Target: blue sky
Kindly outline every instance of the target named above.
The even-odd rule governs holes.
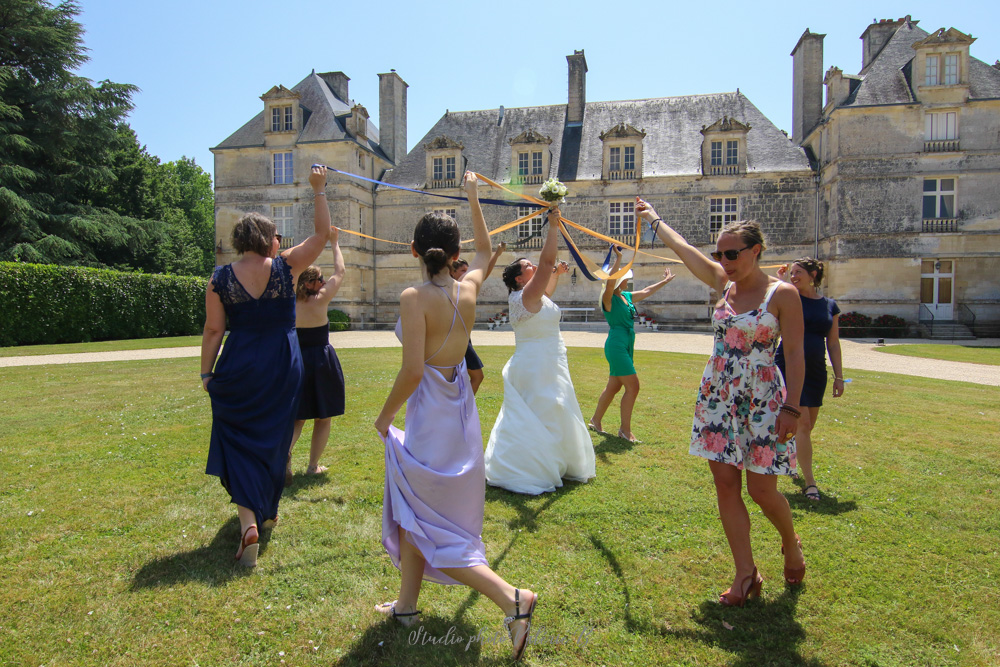
[[[106,79],[140,86],[129,122],[150,152],[166,162],[188,155],[209,172],[214,171],[210,150],[262,109],[259,96],[278,83],[291,87],[312,71],[342,71],[350,77],[350,95],[378,119],[378,73],[395,69],[408,84],[408,144],[412,148],[448,108],[453,111],[566,103],[567,90],[566,55],[584,48],[588,65],[587,100],[597,101],[741,91],[779,127],[791,133],[792,49],[805,29],[824,34],[824,70],[832,65],[854,74],[861,68],[861,35],[873,19],[912,17],[926,31],[952,26],[977,38],[971,55],[991,64],[1000,57],[1000,6],[994,1],[908,2],[757,3],[597,2],[550,3],[508,2],[383,2],[180,0],[165,2],[127,2],[120,0],[79,0],[90,60],[78,73],[95,81]]]

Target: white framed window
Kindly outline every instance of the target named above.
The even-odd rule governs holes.
[[[454,180],[456,177],[456,157],[445,157],[445,180]]]
[[[728,140],[726,143],[726,165],[738,165],[739,152],[738,148],[739,142],[735,140]]]
[[[517,169],[518,176],[526,176],[529,172],[529,152],[518,152],[517,160],[518,164]]]
[[[271,205],[271,219],[275,224],[277,233],[290,239],[294,236],[294,221],[293,206],[289,204],[284,204],[280,205]]]
[[[957,112],[951,111],[950,112],[932,113],[925,114],[925,141],[950,140],[957,139]]]
[[[432,180],[437,181],[443,180],[443,169],[444,159],[441,157],[435,157],[432,161]]]
[[[535,217],[517,227],[517,234],[519,239],[525,239],[534,236],[540,235],[544,219],[544,214]],[[518,206],[516,219],[522,218],[539,209],[529,206]]]
[[[958,54],[946,54],[944,57],[944,68],[943,85],[954,85],[959,83],[959,58]]]
[[[923,220],[944,219],[954,219],[956,215],[956,178],[928,178],[923,181]]]
[[[635,169],[635,146],[623,146],[623,169],[627,171]]]
[[[931,86],[938,84],[939,76],[939,71],[940,57],[937,55],[927,55],[925,61],[925,85]]]
[[[609,152],[609,171],[616,172],[621,170],[621,147],[610,147]]]
[[[712,239],[715,240],[722,229],[725,225],[738,219],[738,197],[723,197],[721,198],[710,198],[709,203],[709,231]]]
[[[531,175],[541,175],[543,172],[543,156],[541,151],[531,151]]]
[[[290,152],[273,153],[273,157],[272,184],[289,184],[293,183],[292,153]]]
[[[722,166],[722,141],[711,141],[710,158],[710,166]]]
[[[634,201],[626,201],[622,202],[609,202],[609,235],[614,236],[626,236],[635,234],[635,206]]]
[[[271,132],[291,131],[293,128],[293,110],[291,105],[275,106],[271,108]]]
[[[457,221],[457,210],[454,208],[447,208],[443,209],[433,209],[433,212],[436,214],[446,215]]]

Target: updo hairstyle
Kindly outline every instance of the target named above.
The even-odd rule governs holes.
[[[233,228],[231,235],[231,241],[235,251],[241,255],[249,252],[253,252],[265,257],[270,255],[271,250],[276,231],[276,224],[266,217],[256,212],[251,212],[243,215]]]
[[[505,267],[502,275],[503,281],[508,288],[508,294],[519,290],[523,287],[516,282],[516,278],[521,275],[523,267],[521,263],[527,257],[519,257]]]
[[[766,248],[765,239],[760,226],[758,222],[751,220],[742,220],[729,223],[721,230],[720,234],[732,234],[738,236],[749,247],[758,244],[761,246],[761,255]]]
[[[311,296],[318,294],[318,290],[312,290],[308,289],[307,284],[311,281],[320,279],[322,275],[320,268],[314,265],[310,265],[299,274],[296,286],[296,298],[299,300],[304,300]]]
[[[811,274],[815,273],[815,277],[812,278],[813,287],[820,287],[824,273],[824,263],[811,257],[803,257],[793,261],[793,264],[797,264],[803,268],[807,273]]]
[[[430,276],[436,275],[443,269],[450,266],[451,258],[458,254],[460,250],[460,236],[458,226],[454,219],[445,214],[434,212],[425,214],[418,222],[415,228],[413,238],[414,248],[426,266]]]

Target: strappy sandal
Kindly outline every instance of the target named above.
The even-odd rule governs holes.
[[[520,613],[519,593],[519,589],[515,589],[515,615],[505,617],[503,621],[504,626],[507,630],[512,643],[513,655],[513,659],[516,661],[520,659],[527,647],[531,625],[531,619],[538,597],[535,593],[527,612],[523,614]],[[511,628],[511,623],[518,620],[525,620],[526,622],[522,640],[519,647],[514,632]]]
[[[319,465],[314,466],[308,465],[306,471],[306,475],[317,475],[325,473],[328,471],[328,467]]]
[[[599,434],[606,435],[608,434],[601,429],[597,427],[592,420],[587,422],[588,429],[589,429]]]
[[[634,437],[630,437],[625,434],[621,429],[619,429],[617,437],[628,441],[635,444],[641,444],[641,441]]]
[[[258,540],[259,536],[256,524],[252,524],[244,532],[241,538],[241,546],[234,559],[246,567],[256,567],[259,548]],[[255,531],[252,536],[247,537],[251,530]]]
[[[818,488],[815,484],[805,487],[803,493],[808,500],[815,502],[821,501],[821,496]],[[811,488],[814,491],[810,491]]]
[[[802,583],[806,570],[805,561],[800,568],[794,568],[784,567],[784,578],[789,585],[797,585]],[[802,548],[801,540],[797,534],[796,536],[796,542],[800,549]],[[783,545],[781,548],[781,554],[784,555],[785,551]]]
[[[750,599],[760,597],[764,580],[758,573],[756,566],[752,573],[743,579],[739,585],[739,594],[735,593],[732,588],[728,589],[719,595],[719,603],[724,606],[731,607],[744,607],[746,601]]]
[[[375,605],[375,610],[380,613],[391,617],[406,628],[418,621],[417,616],[422,612],[418,610],[406,613],[401,613],[396,611],[396,606],[398,599],[391,602],[386,602]]]

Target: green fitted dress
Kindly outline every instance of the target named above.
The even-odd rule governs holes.
[[[610,327],[609,334],[605,344],[605,355],[610,367],[609,376],[625,376],[637,374],[633,362],[635,337],[634,324],[634,318],[636,314],[636,309],[632,302],[632,292],[622,292],[620,296],[613,297],[610,311],[604,311],[602,303],[602,312]]]

